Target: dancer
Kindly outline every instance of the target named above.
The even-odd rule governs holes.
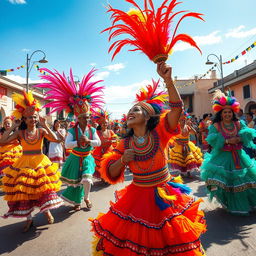
[[[18,140],[16,139],[6,144],[5,143],[1,143],[0,146],[0,179],[3,175],[3,170],[14,163],[17,159],[21,157],[22,153],[22,148]],[[10,130],[12,126],[13,122],[13,118],[9,116],[8,116],[4,118],[3,123],[3,127],[0,132],[0,136],[2,136],[4,132]]]
[[[81,208],[81,204],[83,197],[87,208],[90,209],[92,206],[89,196],[92,183],[92,177],[95,170],[95,162],[91,153],[94,147],[100,146],[101,142],[97,134],[96,129],[88,125],[88,121],[90,120],[90,108],[100,108],[103,103],[102,99],[103,95],[102,90],[104,86],[96,86],[100,81],[90,81],[94,74],[95,70],[93,69],[83,78],[81,83],[77,84],[74,81],[72,71],[71,69],[69,79],[57,72],[58,71],[53,72],[47,69],[42,69],[50,75],[42,75],[43,80],[49,81],[49,83],[41,84],[36,86],[43,88],[49,88],[47,99],[54,100],[46,105],[46,107],[52,107],[54,111],[60,111],[64,109],[67,111],[70,119],[75,115],[77,122],[74,127],[69,129],[68,132],[65,143],[65,147],[72,150],[72,151],[64,164],[62,169],[61,180],[69,187],[62,193],[61,197],[66,201],[74,205],[74,210],[78,212]]]
[[[117,136],[112,130],[108,129],[109,121],[109,116],[110,114],[108,112],[101,109],[97,109],[99,110],[94,111],[93,117],[94,119],[98,124],[97,129],[97,133],[101,141],[101,145],[99,147],[95,147],[95,148],[93,152],[93,156],[95,160],[96,166],[95,170],[94,177],[101,179],[99,171],[98,171],[100,167],[100,163],[103,155],[104,154],[113,150],[114,149],[113,144],[115,144],[117,139]]]
[[[209,151],[209,146],[206,140],[206,139],[208,135],[208,128],[211,124],[213,122],[211,122],[209,114],[205,113],[203,116],[203,120],[199,123],[199,126],[198,126],[201,137],[202,147],[202,151],[205,153]]]
[[[57,139],[55,135],[48,126],[45,119],[39,116],[40,107],[38,101],[34,99],[31,90],[27,94],[24,90],[23,95],[14,93],[12,97],[15,104],[16,109],[12,114],[18,119],[23,119],[19,122],[14,122],[11,128],[5,132],[0,140],[0,143],[9,143],[13,141],[19,139],[23,150],[22,156],[11,166],[4,170],[4,176],[2,179],[5,195],[4,199],[8,202],[9,211],[2,217],[18,217],[16,218],[26,217],[27,221],[22,232],[27,232],[33,224],[32,217],[32,213],[36,207],[39,207],[39,211],[44,213],[47,218],[49,224],[53,223],[54,219],[49,209],[58,208],[63,202],[58,196],[56,192],[60,189],[61,183],[59,179],[60,175],[57,170],[58,166],[50,161],[47,156],[42,153],[42,145],[44,137],[51,141],[56,141]],[[43,128],[37,128],[38,121]],[[19,130],[15,129],[19,126]]]
[[[254,210],[256,206],[256,169],[255,160],[250,158],[242,149],[243,145],[250,148],[254,148],[253,139],[256,135],[256,130],[246,127],[243,121],[238,121],[235,115],[239,110],[239,104],[234,97],[227,96],[218,90],[215,94],[213,100],[213,110],[215,113],[215,117],[212,124],[209,128],[209,134],[206,140],[212,146],[212,150],[210,154],[206,154],[201,169],[201,178],[205,181],[211,200],[214,196],[228,212],[233,214],[248,215],[250,211]]]
[[[205,231],[205,224],[202,211],[198,211],[200,200],[196,201],[185,193],[190,189],[184,185],[177,183],[180,178],[172,178],[168,172],[166,154],[167,145],[170,138],[180,132],[177,127],[182,107],[182,102],[171,78],[171,68],[162,62],[157,65],[158,74],[164,79],[169,94],[157,93],[158,83],[153,81],[153,86],[147,86],[147,90],[142,90],[137,96],[137,102],[129,111],[127,117],[127,124],[130,131],[125,139],[121,140],[116,149],[104,156],[100,170],[103,178],[111,184],[123,181],[125,168],[128,165],[133,175],[133,182],[122,190],[116,193],[117,203],[111,203],[110,210],[105,214],[101,214],[95,219],[91,219],[95,239],[93,245],[93,255],[175,255],[205,255],[199,239],[201,233]],[[169,95],[169,104],[172,110],[160,115],[163,105]]]
[[[189,177],[191,176],[191,172],[199,171],[199,168],[203,162],[202,153],[199,147],[195,146],[195,144],[189,140],[190,133],[196,134],[195,129],[190,125],[189,125],[188,121],[190,117],[186,111],[183,111],[179,121],[181,129],[181,133],[174,138],[174,144],[173,142],[174,147],[170,148],[169,153],[169,161],[171,172],[171,174],[176,175],[180,174],[184,176],[185,174]]]
[[[53,124],[53,131],[55,134],[58,140],[57,142],[50,142],[48,156],[51,161],[59,164],[59,168],[63,163],[64,149],[64,145],[65,137],[66,133],[64,129],[60,129],[60,124],[59,120],[55,120]]]

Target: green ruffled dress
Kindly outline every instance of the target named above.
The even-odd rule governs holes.
[[[248,215],[248,213],[256,208],[256,162],[248,156],[242,148],[242,144],[247,147],[252,148],[256,148],[255,144],[253,142],[253,138],[256,137],[256,130],[247,127],[243,121],[240,121],[240,130],[238,131],[238,135],[241,139],[242,143],[234,146],[225,144],[225,139],[229,138],[220,129],[216,129],[214,125],[210,125],[207,141],[213,148],[211,152],[206,154],[204,161],[201,167],[201,178],[205,181],[211,200],[214,196],[221,203],[223,207],[233,214],[244,215]]]
[[[62,193],[61,197],[66,201],[75,205],[79,205],[82,201],[84,196],[84,192],[83,183],[86,180],[92,183],[92,177],[95,170],[95,162],[93,156],[90,154],[82,159],[82,165],[80,162],[80,157],[74,152],[89,152],[93,150],[93,146],[89,146],[85,148],[74,147],[68,158],[64,164],[62,169],[61,178],[62,182],[68,185],[67,189]],[[86,136],[91,140],[96,130],[96,129],[90,126],[90,134],[86,130]],[[70,132],[73,136],[73,140],[76,141],[75,128],[71,128],[68,132]],[[78,139],[82,135],[80,129],[78,129]]]

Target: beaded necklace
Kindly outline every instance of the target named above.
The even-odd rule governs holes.
[[[23,136],[25,141],[30,145],[34,145],[38,142],[40,138],[40,134],[39,129],[36,129],[36,131],[34,135],[32,134],[33,135],[29,135],[29,132],[26,130],[28,129],[26,129],[23,134],[25,136]]]
[[[221,122],[221,128],[224,133],[228,136],[233,137],[237,135],[237,128],[236,126],[232,121],[231,125],[225,126],[224,122]],[[231,128],[228,128],[229,127]]]

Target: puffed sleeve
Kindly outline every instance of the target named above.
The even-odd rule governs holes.
[[[249,148],[256,149],[256,145],[253,142],[253,138],[255,138],[256,136],[256,130],[252,128],[247,127],[244,121],[240,121],[240,130],[238,134],[241,139],[242,142],[245,147]]]
[[[110,152],[103,155],[101,165],[99,172],[100,172],[102,178],[107,182],[111,184],[114,184],[125,181],[124,180],[124,175],[125,167],[123,167],[120,173],[120,175],[114,178],[110,176],[109,171],[109,167],[116,161],[120,159],[123,154],[125,149],[124,146],[124,140],[122,140],[118,143],[117,147]]]
[[[208,129],[209,131],[208,135],[206,139],[207,142],[215,149],[219,149],[223,148],[223,147],[225,143],[225,139],[219,131],[218,133],[218,131],[214,125],[210,125]]]

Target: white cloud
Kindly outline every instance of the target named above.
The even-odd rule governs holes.
[[[15,4],[26,4],[26,0],[9,0],[10,3]]]
[[[220,43],[222,40],[221,36],[219,35],[220,31],[214,31],[208,35],[204,36],[194,36],[193,38],[199,47],[202,46],[207,45],[211,45]],[[174,47],[174,51],[182,51],[193,48],[188,43],[180,42],[181,43],[177,43]]]
[[[104,72],[95,73],[95,75],[91,78],[90,82],[91,81],[103,80],[109,76],[110,72],[106,71],[102,71]]]
[[[31,49],[24,48],[20,51],[25,52],[29,52],[30,50]]]
[[[244,38],[250,36],[256,35],[256,27],[246,31],[245,30],[244,31],[245,27],[244,25],[241,25],[236,28],[232,29],[230,29],[228,33],[225,34],[225,35],[228,39],[229,37],[234,38]]]
[[[125,67],[126,66],[122,63],[116,63],[116,64],[105,66],[104,68],[108,69],[110,71],[116,71],[114,72],[121,70],[119,69],[124,69]]]
[[[95,67],[97,64],[98,63],[91,63],[88,65]]]
[[[26,82],[26,78],[23,77],[18,75],[7,75],[6,77],[11,80],[12,80],[21,84],[25,84]],[[29,79],[29,83],[41,83],[44,81],[40,80],[35,80]]]

